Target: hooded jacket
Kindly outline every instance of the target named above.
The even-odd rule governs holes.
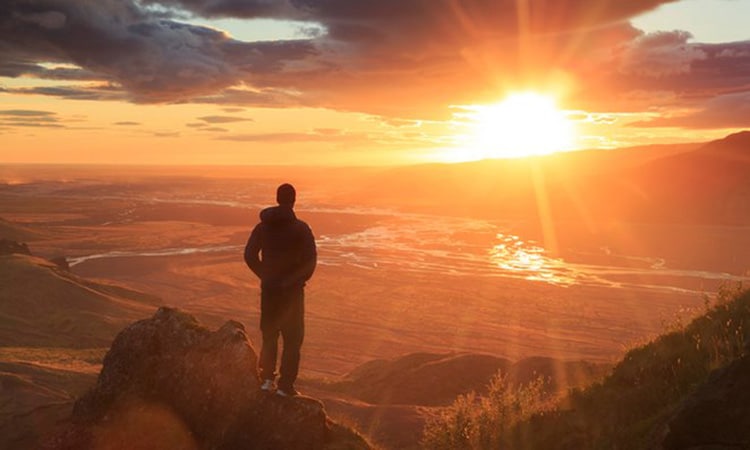
[[[260,214],[260,222],[253,230],[245,247],[244,258],[247,266],[261,279],[261,289],[284,289],[303,288],[306,282],[313,274],[317,260],[317,254],[315,240],[311,230],[307,224],[297,218],[291,206],[281,205],[264,209]]]

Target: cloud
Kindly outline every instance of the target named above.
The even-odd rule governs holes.
[[[21,88],[6,88],[2,92],[24,95],[42,95],[74,100],[123,100],[127,98],[127,94],[123,91],[113,86],[41,86],[43,87]]]
[[[155,137],[171,138],[180,137],[180,132],[154,132],[153,135]]]
[[[296,94],[285,91],[272,88],[268,88],[257,90],[252,90],[236,88],[229,88],[214,94],[196,97],[190,100],[191,103],[226,105],[240,105],[248,107],[264,107],[279,108],[299,106],[311,106],[303,101],[301,94]]]
[[[164,6],[183,9],[204,17],[260,18],[279,17],[283,17],[293,11],[293,9],[287,0],[283,0],[143,0],[142,4]]]
[[[51,117],[56,115],[56,113],[50,111],[32,110],[28,110],[15,109],[11,110],[0,110],[0,116],[7,117],[21,117],[25,118],[30,117],[34,117],[38,118],[43,117]]]
[[[688,40],[693,37],[690,33],[683,31],[673,31],[671,32],[659,32],[646,35],[636,39],[628,45],[620,61],[620,71],[648,77],[658,77],[688,73],[692,69],[693,62],[706,59],[708,54],[697,46],[688,45]]]
[[[697,109],[712,98],[745,92],[750,86],[750,41],[716,44],[693,43],[687,41],[687,34],[678,32],[656,34],[651,41],[645,38],[646,45],[626,45],[612,52],[611,59],[600,64],[596,72],[587,77],[586,92],[587,104],[578,105],[581,109],[605,111],[636,111],[653,110],[656,104],[662,109]],[[633,66],[633,60],[649,60],[657,55],[663,60],[650,64],[650,69],[640,70]],[[629,66],[633,70],[621,70]],[[633,54],[634,49],[640,54]]]
[[[102,77],[90,71],[84,70],[79,67],[70,66],[68,67],[55,67],[49,68],[36,63],[17,60],[4,60],[0,62],[0,76],[5,77],[17,77],[28,76],[45,79],[56,80],[71,80],[82,81],[101,80]]]
[[[254,121],[254,119],[248,118],[228,116],[204,116],[197,119],[208,123],[213,124],[217,124],[228,123]]]
[[[252,77],[254,73],[282,72],[287,62],[303,60],[314,53],[314,46],[306,41],[246,43],[233,40],[224,33],[211,28],[178,22],[146,8],[134,0],[104,0],[93,2],[71,2],[59,0],[11,0],[0,3],[0,61],[4,61],[0,69],[7,77],[32,73],[45,77],[45,72],[38,67],[39,62],[71,63],[83,70],[66,73],[52,71],[51,75],[84,77],[84,73],[93,73],[100,79],[116,83],[136,102],[162,102],[185,100],[203,94],[214,93]]]
[[[449,106],[491,101],[514,89],[541,89],[563,85],[578,103],[570,107],[595,111],[640,110],[649,106],[648,97],[671,93],[675,106],[688,106],[693,98],[703,101],[715,95],[728,95],[750,85],[747,43],[705,45],[691,42],[688,32],[678,31],[645,35],[630,25],[628,19],[674,0],[604,1],[576,0],[389,0],[369,1],[333,0],[107,0],[80,2],[59,0],[6,0],[0,4],[0,76],[33,76],[50,79],[99,81],[110,89],[74,86],[14,89],[5,92],[49,95],[74,99],[103,100],[126,98],[134,102],[185,102],[240,106],[283,107],[307,106],[359,111],[399,119],[450,118]],[[241,42],[216,29],[190,24],[191,17],[275,18],[319,26],[324,32],[305,39],[261,42]],[[46,67],[43,62],[73,64],[65,67]]]
[[[137,126],[142,124],[140,122],[128,121],[118,121],[120,122],[115,122],[114,125],[119,126]]]
[[[245,142],[280,143],[289,143],[322,142],[340,143],[344,142],[348,143],[369,141],[368,135],[364,133],[331,134],[315,132],[306,132],[302,133],[269,133],[247,134],[238,134],[219,137],[220,140]]]
[[[0,127],[4,128],[23,127],[65,128],[65,126],[54,112],[38,110],[12,109],[10,110],[0,110]]]
[[[685,114],[667,117],[661,117],[648,121],[639,121],[630,125],[636,127],[675,127],[693,129],[732,128],[750,128],[750,91],[739,93],[719,96],[706,101],[695,111]]]

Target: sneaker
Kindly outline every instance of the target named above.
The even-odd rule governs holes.
[[[270,379],[265,379],[260,388],[263,391],[271,392],[274,388],[274,380]]]
[[[300,395],[300,392],[299,392],[292,387],[290,388],[278,388],[276,392],[277,395],[283,397],[294,397]]]

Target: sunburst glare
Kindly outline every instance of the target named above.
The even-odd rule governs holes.
[[[535,92],[520,92],[511,95],[499,103],[487,105],[472,105],[463,107],[464,111],[456,114],[457,118],[468,122],[468,131],[457,138],[458,146],[446,158],[455,161],[493,158],[512,158],[542,155],[575,148],[576,133],[573,123],[564,111],[560,110],[552,97]]]

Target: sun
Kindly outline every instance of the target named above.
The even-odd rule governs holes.
[[[465,107],[465,112],[460,115],[467,125],[469,131],[462,137],[460,146],[463,159],[512,158],[541,155],[574,149],[575,140],[575,130],[572,122],[563,111],[558,108],[553,97],[535,92],[519,92],[509,96],[499,103],[487,105],[473,105]]]

